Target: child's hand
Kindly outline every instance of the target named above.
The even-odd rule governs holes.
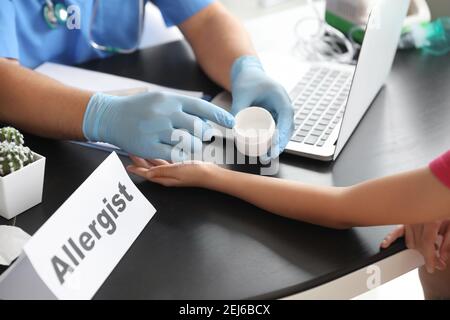
[[[127,170],[132,173],[147,179],[147,180],[166,186],[170,186],[185,187],[189,186],[196,187],[204,187],[210,178],[210,174],[219,169],[219,167],[213,164],[199,161],[192,161],[172,164],[164,160],[157,159],[155,160],[147,160],[133,156],[130,157],[134,164],[127,167]]]
[[[406,244],[409,249],[416,249],[424,256],[426,268],[429,273],[433,273],[434,269],[445,270],[447,266],[447,261],[450,254],[450,219],[447,220],[425,224],[409,225],[400,226],[385,237],[381,245],[382,248],[388,248],[394,241],[403,236],[405,236]]]

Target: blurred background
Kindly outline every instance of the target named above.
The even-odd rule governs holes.
[[[450,16],[450,2],[447,0],[427,0],[427,2],[430,7],[433,18],[440,16]]]
[[[295,22],[305,16],[310,16],[314,14],[306,5],[308,0],[219,0],[236,16],[241,19],[252,36],[259,53],[266,50],[268,46],[272,47],[275,44],[284,47],[292,47]],[[177,27],[166,28],[164,22],[158,9],[150,2],[146,5],[146,15],[153,18],[146,19],[141,48],[157,45],[181,39],[183,38]],[[412,0],[425,5],[426,2],[430,8],[431,14],[431,19],[444,16],[450,16],[450,0]],[[324,0],[315,0],[321,10],[325,11]],[[351,0],[328,0],[328,4],[335,3],[351,2]],[[273,26],[276,25],[278,30],[285,30],[285,33],[275,32]],[[357,0],[370,3],[372,0]],[[263,39],[258,39],[258,35],[263,35]],[[288,23],[288,21],[294,21],[294,23]],[[290,48],[282,48],[285,50]]]
[[[246,1],[238,0],[219,0],[238,16],[243,19],[247,19],[279,11],[287,10],[300,4],[306,3],[306,0],[244,0]],[[440,16],[450,16],[450,1],[446,0],[427,0],[427,2],[430,7],[433,18]]]

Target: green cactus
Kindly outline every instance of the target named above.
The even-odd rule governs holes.
[[[23,146],[17,146],[19,150],[19,156],[20,158],[23,162],[24,166],[25,166],[35,161],[34,156],[32,152],[29,147]]]
[[[0,142],[0,176],[5,176],[22,168],[28,164],[34,161],[34,157],[31,151],[28,147],[21,146],[11,142],[3,141],[5,142]]]
[[[13,143],[19,146],[25,145],[24,144],[24,136],[16,129],[12,127],[2,127],[4,128],[0,128],[0,142],[8,142]]]

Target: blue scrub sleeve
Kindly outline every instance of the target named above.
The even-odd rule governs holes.
[[[19,54],[17,36],[16,32],[15,11],[14,6],[11,0],[2,0],[2,4],[0,6],[0,57],[7,58],[19,59]]]
[[[165,22],[168,27],[179,24],[183,22],[216,0],[153,0],[152,2],[158,7],[161,12]]]

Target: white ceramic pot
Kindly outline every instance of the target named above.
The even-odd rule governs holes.
[[[4,177],[0,177],[0,216],[10,219],[38,204],[42,202],[45,167],[46,158],[38,154],[33,153],[36,160],[32,163],[27,165],[21,169],[10,174]]]

